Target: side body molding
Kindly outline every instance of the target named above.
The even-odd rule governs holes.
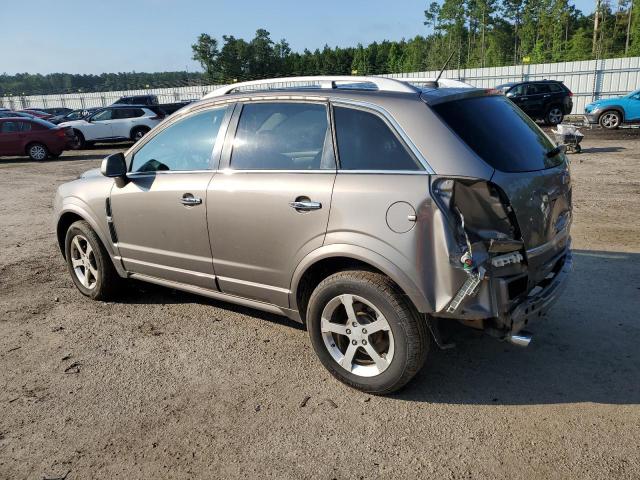
[[[298,308],[296,294],[300,282],[305,272],[316,263],[325,259],[343,257],[361,261],[376,268],[391,278],[409,297],[419,311],[433,311],[432,306],[428,304],[427,300],[420,292],[416,285],[402,269],[383,256],[373,251],[363,247],[349,244],[330,244],[319,248],[310,253],[297,265],[292,277],[290,299],[290,308],[296,312]]]

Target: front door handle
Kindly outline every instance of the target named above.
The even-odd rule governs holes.
[[[202,199],[198,197],[196,197],[192,194],[188,193],[185,193],[180,199],[180,203],[187,206],[193,206],[202,204]]]
[[[308,200],[309,199],[299,200],[298,199],[289,203],[291,207],[298,211],[309,211],[318,210],[322,208],[322,204],[319,202]]]

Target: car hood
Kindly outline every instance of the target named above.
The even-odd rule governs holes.
[[[85,125],[88,123],[84,120],[76,120],[72,121],[62,122],[58,125],[60,126],[65,127],[71,127],[83,125]]]
[[[93,178],[101,176],[101,169],[99,168],[95,168],[86,171],[81,174],[78,178],[82,179],[89,178]]]
[[[585,106],[585,109],[588,111],[605,106],[614,105],[618,105],[622,100],[623,102],[623,98],[610,98],[612,99],[608,99],[600,100],[590,103]]]

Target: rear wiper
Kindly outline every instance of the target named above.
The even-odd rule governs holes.
[[[551,158],[561,153],[564,153],[566,149],[565,145],[558,145],[558,146],[550,150],[546,153],[547,158]]]

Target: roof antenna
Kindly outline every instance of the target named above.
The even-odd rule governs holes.
[[[456,51],[452,51],[439,73],[435,80],[435,81],[430,82],[426,82],[425,85],[434,88],[438,88],[439,84],[438,83],[441,77],[453,56],[455,52]]]

